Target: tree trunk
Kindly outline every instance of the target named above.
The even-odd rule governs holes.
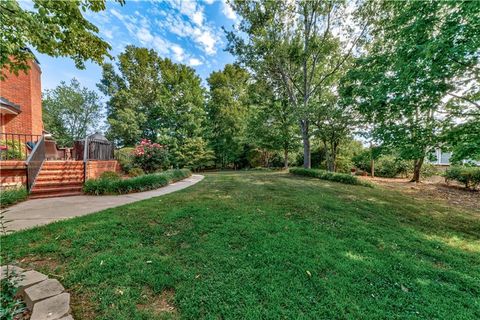
[[[371,176],[372,178],[375,177],[375,161],[372,156],[371,161]]]
[[[308,120],[302,120],[301,122],[301,126],[303,145],[303,150],[304,162],[303,167],[309,169],[311,168],[311,157],[310,142],[309,137]]]
[[[424,161],[424,157],[422,157],[422,158],[414,160],[414,171],[412,179],[411,178],[410,182],[419,182],[420,180],[420,174],[422,166]]]
[[[285,148],[284,151],[284,169],[288,169],[288,148]]]

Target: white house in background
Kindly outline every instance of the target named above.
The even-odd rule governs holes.
[[[437,159],[428,161],[434,165],[443,166],[448,166],[451,164],[450,161],[452,154],[451,152],[443,152],[440,148],[436,148],[434,152],[435,158]],[[480,166],[480,161],[466,160],[462,160],[463,163],[474,163],[479,166]]]
[[[442,152],[441,148],[436,148],[435,151],[435,160],[431,161],[432,164],[446,166],[450,165],[450,159],[452,155],[452,153],[450,152]]]

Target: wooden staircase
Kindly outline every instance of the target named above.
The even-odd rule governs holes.
[[[83,170],[83,161],[44,161],[43,165],[37,176],[29,197],[30,199],[56,197],[64,196],[81,195],[84,181]]]

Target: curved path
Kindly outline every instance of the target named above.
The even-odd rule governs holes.
[[[66,197],[27,200],[6,209],[5,218],[10,221],[7,225],[7,230],[16,231],[31,228],[36,226],[43,225],[56,221],[84,215],[138,201],[168,194],[191,186],[202,180],[204,176],[195,174],[190,177],[158,189],[149,191],[122,195],[104,196],[90,196],[86,195]]]

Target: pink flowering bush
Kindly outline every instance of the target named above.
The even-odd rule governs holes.
[[[169,160],[168,151],[164,146],[157,143],[153,143],[149,140],[143,139],[135,148],[133,152],[134,156],[133,162],[134,166],[138,167],[142,169],[147,173],[154,172],[158,170],[167,168],[169,164]]]

